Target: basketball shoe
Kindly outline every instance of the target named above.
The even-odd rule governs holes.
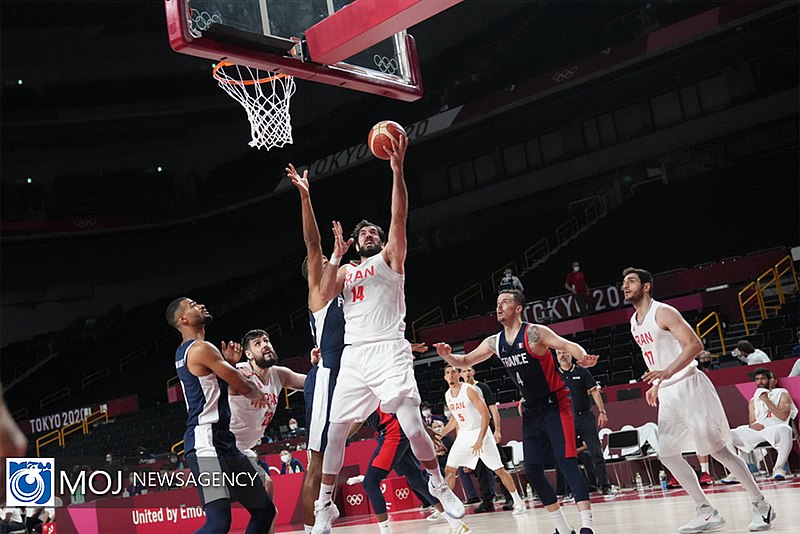
[[[435,485],[432,479],[430,479],[428,484],[431,495],[440,501],[446,513],[450,516],[456,519],[459,519],[465,515],[465,509],[464,505],[459,499],[445,483],[440,486]]]
[[[760,500],[753,503],[754,510],[753,514],[753,518],[749,526],[749,531],[762,531],[772,529],[772,521],[776,518],[776,513],[772,507],[763,496]]]
[[[695,517],[688,523],[678,529],[681,534],[693,534],[713,530],[719,528],[725,524],[725,519],[721,516],[717,510],[708,504],[704,504],[697,507]]]
[[[311,532],[313,534],[329,534],[331,530],[331,526],[334,521],[339,518],[340,514],[335,504],[331,501],[324,503],[317,499],[314,504],[315,523]]]

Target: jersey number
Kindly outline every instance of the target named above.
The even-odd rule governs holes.
[[[643,353],[645,359],[649,366],[653,366],[655,363],[652,351],[647,351]]]
[[[363,301],[364,299],[364,290],[363,286],[358,286],[356,287],[355,287],[351,290],[353,295],[353,302]]]
[[[465,422],[465,418],[464,418],[463,414],[459,413],[457,415],[460,421]]]
[[[267,411],[264,418],[262,422],[262,427],[267,427],[271,421],[273,417],[275,412],[273,412]]]
[[[524,384],[523,380],[522,380],[520,375],[519,372],[516,372],[516,377],[517,383],[521,386],[525,385]]]

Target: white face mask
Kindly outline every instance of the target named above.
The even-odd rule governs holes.
[[[422,410],[422,412],[421,412],[424,417],[428,417],[431,416],[431,411],[426,409],[427,410]]]
[[[288,464],[291,460],[291,455],[286,454],[282,454],[281,457],[281,459],[283,462]]]
[[[298,425],[293,423],[294,424],[289,424],[289,428],[292,430],[296,430],[298,427]]]
[[[444,413],[445,418],[449,419],[451,415],[451,412],[448,410],[444,410],[443,415]]]
[[[578,266],[573,266],[573,271],[576,272],[580,271],[580,267]]]

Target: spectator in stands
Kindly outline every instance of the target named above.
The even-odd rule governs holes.
[[[39,507],[37,508],[28,508],[26,511],[26,520],[25,522],[29,532],[40,533],[42,532],[42,524],[52,522],[55,520],[55,508],[49,508]]]
[[[518,277],[513,274],[513,270],[510,268],[506,268],[504,271],[504,275],[501,279],[498,286],[499,291],[507,290],[516,289],[520,291],[524,291],[524,287]]]
[[[169,457],[169,462],[166,467],[171,471],[184,469],[184,464],[179,458],[177,454],[173,453]]]
[[[136,476],[137,471],[133,471],[129,473],[129,484],[124,490],[127,494],[129,496],[141,495],[145,489],[140,479],[144,477]]]
[[[432,412],[432,405],[427,401],[423,401],[420,405],[421,414],[424,422],[426,426],[432,427],[435,421],[446,422],[442,416],[438,415],[434,415]]]
[[[22,521],[22,514],[20,508],[10,507],[6,507],[6,503],[2,501],[2,507],[0,507],[0,534],[7,534],[11,532],[21,531],[25,532],[26,528]]]
[[[567,351],[557,350],[558,370],[568,389],[574,416],[575,431],[586,443],[594,463],[592,471],[596,477],[589,479],[589,487],[593,486],[607,496],[614,495],[607,473],[606,466],[597,430],[607,425],[608,419],[603,400],[595,379],[587,369],[573,364],[573,358]],[[599,417],[596,419],[591,407],[590,395],[599,411]]]
[[[288,427],[289,429],[287,433],[287,438],[292,438],[304,435],[307,429],[299,427],[298,421],[294,418],[290,418],[288,422]]]
[[[580,269],[580,265],[578,261],[572,262],[572,270],[568,274],[565,281],[564,287],[573,294],[580,314],[584,315],[593,311],[593,303],[589,294],[588,286],[586,282],[584,274]]]
[[[703,350],[697,355],[698,365],[700,369],[705,371],[714,370],[720,369],[720,364],[713,362],[711,353],[707,350]]]
[[[767,441],[778,451],[778,456],[775,462],[772,478],[776,480],[784,480],[788,475],[784,468],[793,444],[793,431],[788,422],[797,416],[798,410],[786,389],[776,387],[777,381],[773,372],[765,368],[757,368],[754,373],[754,378],[757,388],[752,399],[748,402],[749,414],[749,424],[740,426],[732,430],[733,443],[737,449],[745,453],[749,453],[762,442]]]
[[[736,348],[731,353],[734,357],[738,359],[746,365],[769,363],[771,360],[768,355],[759,349],[756,349],[750,341],[746,340],[741,340],[736,344]]]
[[[304,471],[301,463],[295,458],[291,454],[287,449],[283,449],[280,453],[282,463],[280,471],[281,474],[292,473],[299,473]]]

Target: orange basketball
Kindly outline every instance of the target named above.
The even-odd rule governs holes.
[[[388,121],[382,121],[373,126],[368,137],[368,145],[373,154],[378,158],[384,160],[389,160],[390,156],[386,149],[391,150],[392,140],[399,142],[401,136],[406,136],[406,133],[402,126],[395,122],[386,120]]]

